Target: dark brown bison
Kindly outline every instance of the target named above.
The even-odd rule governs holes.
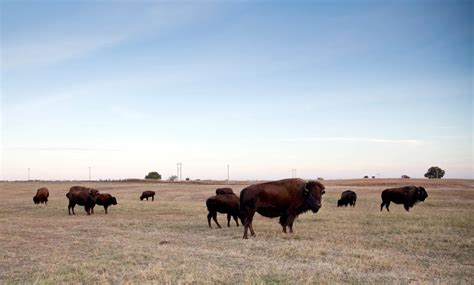
[[[70,216],[72,208],[72,214],[75,215],[74,208],[76,204],[82,206],[84,206],[87,213],[89,215],[94,213],[93,209],[95,205],[95,196],[99,195],[99,191],[95,189],[79,186],[74,186],[70,188],[70,191],[65,195],[69,199],[68,212]]]
[[[148,198],[151,197],[152,201],[154,201],[155,191],[144,191],[140,197],[140,200],[142,200],[146,199],[148,202]]]
[[[221,227],[217,220],[217,212],[227,214],[228,227],[230,227],[230,220],[232,216],[235,221],[237,226],[239,226],[238,220],[240,211],[239,210],[239,197],[234,194],[222,194],[211,197],[206,200],[206,204],[208,211],[207,220],[208,218],[208,224],[211,228],[211,217],[220,229]]]
[[[220,188],[216,189],[216,195],[234,194],[235,194],[231,188]]]
[[[101,193],[94,197],[95,204],[103,206],[105,210],[105,214],[107,214],[107,208],[111,205],[117,205],[117,201],[116,198],[109,194],[105,193]]]
[[[403,204],[406,211],[409,211],[409,208],[413,206],[420,201],[424,201],[428,196],[427,192],[426,192],[425,188],[421,187],[411,186],[406,186],[404,187],[387,189],[382,192],[381,196],[382,200],[381,207],[382,212],[384,205],[389,212],[389,206],[391,202],[398,204]]]
[[[38,189],[36,194],[33,198],[34,204],[45,203],[43,204],[47,205],[49,195],[49,191],[47,188],[43,187],[43,188]]]
[[[345,190],[347,191],[342,192],[341,197],[338,201],[337,204],[338,207],[343,206],[347,207],[347,205],[355,206],[357,198],[357,196],[355,192],[350,190]]]
[[[252,236],[256,236],[251,223],[256,211],[263,216],[272,218],[275,217],[280,217],[280,223],[285,233],[288,225],[291,234],[293,231],[293,223],[296,217],[300,214],[310,210],[314,213],[318,212],[321,207],[321,200],[322,196],[325,192],[325,188],[320,182],[314,181],[305,181],[301,179],[286,179],[282,180],[254,185],[244,188],[240,194],[240,201],[242,222],[244,225],[244,239],[248,238],[247,233],[249,228]]]

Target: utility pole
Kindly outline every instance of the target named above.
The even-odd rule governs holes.
[[[28,181],[30,181],[30,168],[28,168]]]
[[[295,170],[293,167],[292,172],[292,178],[296,178],[297,176],[296,168]]]
[[[229,179],[230,177],[230,168],[228,163],[227,166],[227,181],[231,180]]]
[[[89,181],[91,181],[91,166],[88,167],[89,173]]]
[[[179,180],[180,182],[182,179],[182,167],[183,163],[177,163],[177,177]]]

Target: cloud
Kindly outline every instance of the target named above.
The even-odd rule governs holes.
[[[281,141],[292,142],[348,142],[352,143],[353,142],[373,143],[396,144],[421,144],[422,142],[421,140],[409,139],[392,139],[370,138],[348,137],[309,137],[303,138],[287,138],[281,139]]]

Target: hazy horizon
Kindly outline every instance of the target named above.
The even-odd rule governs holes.
[[[429,167],[438,166],[446,171],[445,178],[473,178],[473,48],[474,4],[469,1],[390,1],[202,2],[183,2],[1,1],[1,180],[25,180],[31,168],[31,179],[50,180],[87,180],[90,165],[93,180],[108,179],[142,178],[150,171],[158,171],[164,179],[176,174],[176,162],[183,162],[183,178],[225,180],[229,163],[231,180],[266,180],[292,177],[293,168],[301,178],[361,178],[365,175],[381,178],[397,178],[404,174],[421,179]]]

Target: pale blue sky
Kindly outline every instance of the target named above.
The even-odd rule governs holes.
[[[226,179],[226,165],[230,163],[232,179],[274,179],[290,177],[292,167],[304,178],[356,178],[366,175],[397,177],[403,174],[421,178],[430,165],[438,165],[446,170],[446,178],[473,178],[473,5],[471,1],[218,1],[137,2],[133,1],[1,1],[2,97],[2,179],[25,179],[29,166],[32,179],[85,179],[88,175],[87,167],[92,166],[94,179],[141,177],[149,171],[156,170],[166,178],[176,172],[176,162],[183,162],[183,177]]]

